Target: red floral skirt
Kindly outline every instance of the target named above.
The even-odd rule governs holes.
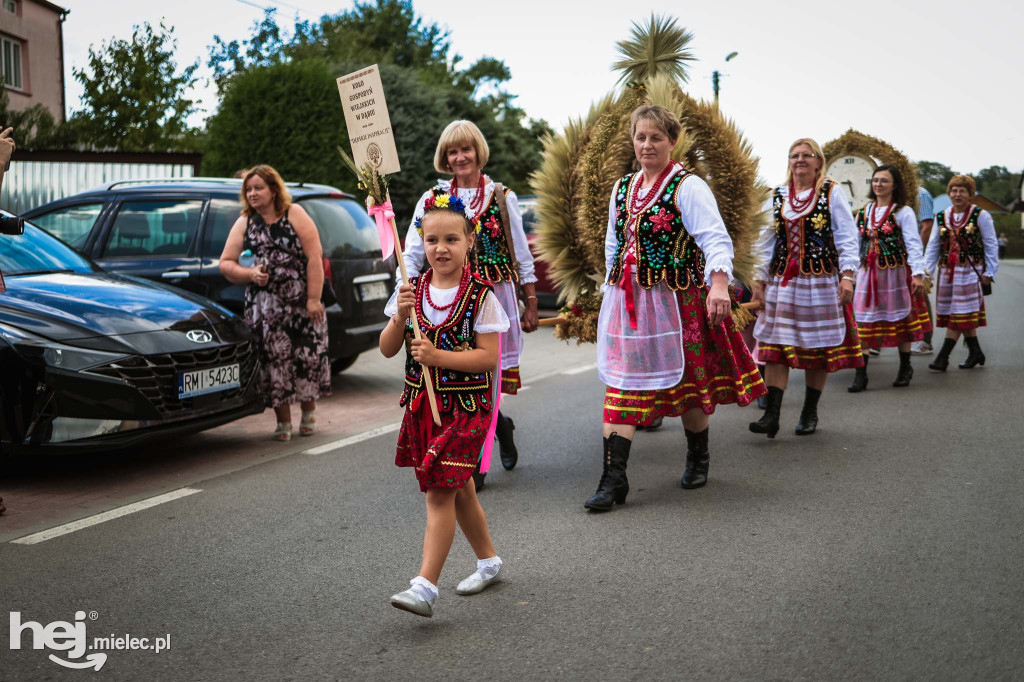
[[[759,344],[759,361],[763,363],[776,363],[786,365],[793,369],[824,369],[830,373],[840,370],[863,366],[864,362],[857,324],[854,318],[852,304],[846,304],[843,309],[846,327],[846,333],[840,346],[816,348],[804,348],[766,344]]]
[[[710,324],[705,303],[707,291],[704,287],[691,287],[676,293],[683,323],[684,369],[682,381],[672,388],[659,390],[624,390],[610,387],[606,388],[603,423],[634,425],[648,424],[658,417],[679,417],[688,409],[698,408],[710,416],[717,405],[734,403],[743,407],[768,392],[742,337],[731,317],[713,328]]]
[[[985,309],[984,300],[982,300],[981,309],[975,312],[962,314],[937,315],[936,326],[945,328],[956,331],[967,331],[987,326],[987,318]]]
[[[859,337],[863,348],[896,347],[904,343],[910,343],[923,340],[925,334],[932,331],[931,319],[928,312],[925,294],[921,293],[911,299],[912,304],[910,313],[904,319],[897,321],[857,322]]]
[[[430,435],[426,437],[422,430],[422,416],[419,411],[407,408],[400,431],[396,452],[395,465],[401,467],[413,467],[422,493],[431,488],[461,488],[468,482],[477,466],[490,424],[491,412],[482,410],[471,413],[456,409],[449,413],[441,413],[441,426],[431,423]],[[429,412],[429,407],[424,399],[420,408]]]
[[[516,395],[519,389],[522,385],[519,366],[501,370],[501,392],[505,394]]]

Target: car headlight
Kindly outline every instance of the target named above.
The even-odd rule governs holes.
[[[18,353],[29,359],[42,361],[48,367],[70,371],[79,371],[100,365],[117,361],[126,357],[124,353],[113,353],[81,348],[59,343],[29,333],[22,330],[0,325],[0,337],[13,346]]]

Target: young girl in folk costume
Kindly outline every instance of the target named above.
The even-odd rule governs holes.
[[[434,166],[438,173],[452,173],[452,180],[439,180],[436,186],[424,193],[413,221],[420,219],[423,202],[436,192],[442,191],[462,200],[466,207],[467,215],[476,226],[475,248],[470,255],[470,264],[475,272],[494,286],[494,295],[513,324],[501,336],[500,392],[514,396],[521,386],[520,359],[524,333],[536,331],[538,324],[537,301],[533,258],[527,240],[516,194],[484,174],[483,169],[489,160],[489,147],[479,128],[470,121],[456,120],[449,124],[441,134],[435,151]],[[509,471],[517,465],[518,453],[513,436],[514,422],[499,412],[495,431],[500,449],[500,458],[504,468]],[[424,248],[418,232],[410,226],[403,256],[410,278],[424,269]],[[478,490],[483,489],[485,469],[473,475]],[[520,321],[519,300],[523,302],[524,310]]]
[[[851,304],[855,281],[854,272],[858,265],[858,234],[847,199],[840,186],[824,174],[824,158],[820,146],[812,139],[802,138],[790,145],[787,184],[777,187],[763,208],[774,219],[763,228],[758,250],[762,264],[756,276],[753,298],[764,305],[753,332],[759,343],[759,359],[766,364],[768,403],[763,418],[749,424],[750,431],[774,438],[779,428],[780,411],[791,368],[805,370],[805,400],[795,431],[797,435],[814,434],[818,423],[817,405],[829,373],[864,363]]]
[[[915,212],[908,204],[907,191],[899,170],[894,165],[881,165],[873,172],[869,197],[873,201],[858,211],[856,222],[860,238],[860,260],[854,300],[854,311],[862,346],[873,348],[899,346],[900,365],[893,387],[908,387],[913,375],[910,359],[912,342],[922,340],[931,327],[924,296],[924,257]],[[868,385],[867,368],[869,358],[865,353],[863,366],[857,368],[854,380],[848,391],[854,393],[864,391]]]
[[[965,336],[969,351],[967,359],[959,365],[962,370],[985,364],[985,356],[980,347],[977,335],[978,328],[987,324],[982,285],[991,285],[998,271],[998,242],[991,215],[971,202],[977,188],[971,176],[956,175],[948,182],[947,191],[953,205],[935,216],[936,233],[928,243],[925,259],[925,268],[929,277],[938,265],[936,305],[937,326],[946,327],[947,331],[942,349],[929,368],[940,371],[947,370],[950,355],[961,335]]]
[[[405,344],[407,349],[405,390],[400,403],[407,407],[400,432],[395,465],[414,468],[421,491],[426,492],[427,522],[420,572],[409,589],[391,597],[392,606],[430,618],[438,593],[436,585],[453,541],[456,522],[463,531],[478,558],[477,570],[456,587],[459,594],[476,594],[499,579],[502,564],[493,547],[484,513],[478,500],[472,474],[477,466],[492,418],[492,371],[498,361],[500,335],[510,325],[491,285],[471,273],[466,259],[476,236],[460,199],[439,191],[426,200],[422,217],[417,223],[430,269],[397,290],[384,310],[391,319],[380,336],[380,349],[387,358],[396,355]],[[432,381],[442,422],[438,427],[433,422],[424,381]],[[415,340],[410,319],[415,314],[424,338]]]
[[[680,485],[687,489],[705,486],[709,465],[709,416],[718,404],[735,403],[746,405],[764,392],[763,383],[730,314],[733,246],[709,186],[669,157],[682,131],[676,115],[657,104],[636,108],[631,117],[631,132],[635,155],[642,170],[619,179],[612,191],[605,248],[608,276],[598,321],[598,365],[600,378],[607,386],[604,411],[604,468],[597,491],[584,505],[592,511],[606,511],[624,502],[629,489],[625,470],[635,428],[659,417],[682,417],[687,443],[686,464]]]

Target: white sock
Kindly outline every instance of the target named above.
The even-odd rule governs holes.
[[[480,579],[484,580],[492,578],[497,573],[503,562],[496,554],[494,557],[483,559],[478,559],[477,564],[477,569],[476,573]]]
[[[421,598],[427,601],[433,601],[437,599],[438,595],[438,590],[436,586],[427,579],[421,576],[418,576],[410,581],[410,589]]]

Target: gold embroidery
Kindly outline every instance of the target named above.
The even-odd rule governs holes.
[[[460,467],[469,468],[474,468],[475,470],[476,465],[475,463],[453,462],[454,461],[441,460],[440,464],[444,465]]]

